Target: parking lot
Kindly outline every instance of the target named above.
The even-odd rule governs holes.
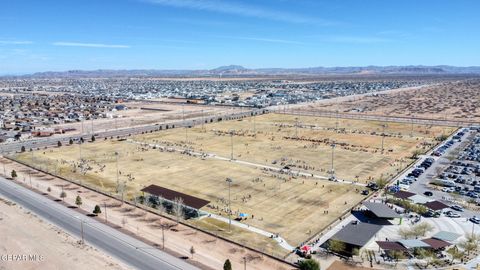
[[[469,219],[480,216],[477,210],[480,199],[478,199],[480,192],[479,182],[480,176],[480,129],[461,129],[432,151],[430,155],[423,156],[412,168],[397,178],[397,183],[399,183],[399,188],[411,192],[427,197],[428,199],[440,201],[454,208],[446,209],[442,212],[454,218],[459,217]],[[477,222],[474,218],[472,222]]]

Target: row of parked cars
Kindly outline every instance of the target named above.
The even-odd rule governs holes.
[[[409,185],[413,183],[413,182],[418,180],[416,179],[422,174],[429,168],[432,166],[435,160],[433,158],[429,157],[428,157],[420,164],[409,173],[405,178],[400,181],[400,184],[405,185]]]
[[[480,162],[480,135],[476,135],[476,136],[473,140],[465,149],[460,155],[459,158],[461,160],[471,161]]]
[[[449,140],[434,151],[433,151],[432,155],[435,156],[443,156],[448,149],[455,144],[454,140]]]

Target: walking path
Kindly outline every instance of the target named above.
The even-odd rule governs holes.
[[[287,250],[292,251],[296,248],[287,243],[287,241],[281,237],[274,234],[255,227],[239,222],[235,220],[231,220],[232,225],[234,225],[241,228],[269,237],[273,239],[283,248]],[[209,217],[228,223],[229,223],[229,219],[215,214],[210,214]]]

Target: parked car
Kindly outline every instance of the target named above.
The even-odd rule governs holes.
[[[361,194],[364,195],[368,195],[369,194],[369,190],[363,190]]]
[[[461,212],[465,211],[464,210],[463,207],[462,207],[458,205],[454,205],[450,207],[452,208],[451,209]]]
[[[425,191],[423,194],[426,196],[430,196],[428,197],[433,196],[433,192],[429,191]]]
[[[449,211],[445,212],[445,215],[448,217],[453,218],[457,218],[461,217],[460,214],[457,213],[452,211]]]
[[[475,216],[474,216],[468,220],[470,220],[470,221],[476,224],[480,224],[480,218],[479,218]]]

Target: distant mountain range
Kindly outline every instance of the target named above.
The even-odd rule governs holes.
[[[39,78],[44,78],[81,77],[216,77],[220,76],[231,77],[237,77],[282,76],[301,75],[305,76],[324,75],[375,75],[390,74],[394,75],[398,74],[411,75],[430,75],[453,74],[473,74],[480,75],[480,66],[462,67],[442,65],[436,66],[376,66],[354,67],[321,67],[299,68],[269,68],[251,69],[236,65],[229,65],[207,70],[115,70],[73,70],[61,72],[41,72],[25,76]]]

